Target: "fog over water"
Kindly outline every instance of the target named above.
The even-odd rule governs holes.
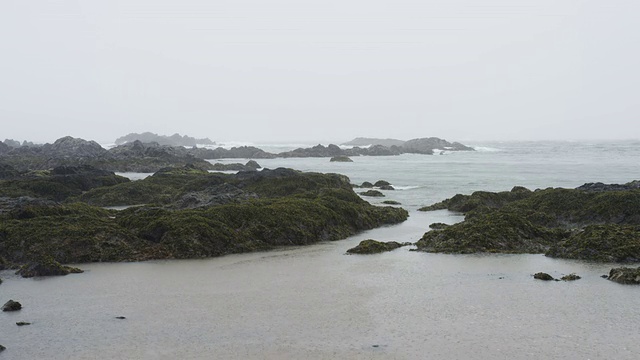
[[[74,0],[40,1],[5,0],[0,3],[0,42],[3,53],[0,74],[0,138],[49,142],[66,135],[107,142],[130,132],[150,131],[168,135],[178,132],[221,140],[254,141],[343,141],[357,136],[409,138],[435,136],[458,141],[486,139],[640,139],[636,93],[639,86],[640,2],[633,0],[604,1],[594,0],[486,0],[375,0],[269,1],[137,0],[90,2]]]

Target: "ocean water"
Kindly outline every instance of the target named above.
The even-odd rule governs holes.
[[[306,171],[333,172],[349,175],[353,183],[383,179],[392,183],[398,190],[385,192],[385,199],[368,199],[374,203],[387,199],[399,201],[411,213],[408,222],[372,230],[344,240],[262,253],[235,255],[212,259],[88,264],[79,265],[86,273],[50,278],[22,279],[6,271],[1,273],[0,303],[13,298],[25,306],[19,313],[0,313],[0,344],[7,346],[0,359],[458,359],[640,359],[638,302],[640,287],[619,285],[600,278],[616,265],[546,258],[542,255],[450,255],[413,252],[407,247],[383,254],[363,256],[345,255],[345,251],[365,238],[416,242],[433,222],[453,223],[462,220],[461,215],[444,211],[421,213],[416,209],[459,193],[470,193],[477,190],[502,191],[517,185],[530,188],[575,187],[587,182],[623,183],[640,178],[640,142],[562,142],[476,143],[478,151],[429,156],[355,157],[353,163],[330,163],[328,158],[257,160],[264,168],[289,167]],[[575,272],[583,278],[574,282],[535,282],[531,275],[542,270],[556,277]],[[289,149],[286,144],[266,150],[281,151]],[[18,327],[16,321],[29,321],[33,325]],[[234,158],[222,162],[244,162]]]

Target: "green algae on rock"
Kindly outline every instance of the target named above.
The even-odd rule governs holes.
[[[394,241],[384,242],[368,239],[360,242],[357,246],[346,251],[349,254],[373,254],[391,251],[403,246],[411,245],[411,243],[401,243]]]
[[[82,201],[74,203],[59,203],[36,200],[19,207],[10,201],[0,209],[0,257],[12,267],[41,262],[43,257],[51,256],[51,261],[59,264],[104,261],[130,261],[171,258],[195,258],[269,249],[276,246],[303,245],[325,240],[338,240],[371,228],[405,221],[408,216],[407,211],[401,208],[373,206],[353,192],[347,177],[336,174],[305,173],[289,169],[283,169],[243,172],[234,175],[214,174],[197,168],[188,167],[165,169],[145,179],[92,189],[70,200]],[[239,194],[233,201],[219,202],[212,201],[189,207],[188,195],[203,199],[202,192],[224,191],[224,195],[230,195],[229,188]],[[103,209],[94,206],[145,204],[152,204],[119,211]]]

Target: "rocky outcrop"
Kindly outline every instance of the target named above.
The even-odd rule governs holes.
[[[370,239],[361,241],[356,247],[347,250],[347,254],[373,254],[385,252],[393,250],[403,246],[412,245],[411,243],[401,243],[393,241],[386,242],[382,242]]]
[[[17,311],[22,309],[22,307],[21,303],[18,302],[13,300],[8,300],[2,307],[2,311],[6,312]]]
[[[0,257],[13,266],[26,264],[23,271],[36,270],[30,264],[40,262],[48,256],[57,263],[79,263],[99,261],[124,261],[175,258],[197,258],[269,249],[275,246],[302,245],[345,238],[361,231],[406,220],[408,213],[400,208],[373,206],[353,192],[348,177],[336,174],[305,173],[289,169],[282,169],[240,172],[236,174],[211,173],[194,167],[185,166],[181,168],[166,168],[145,179],[92,189],[73,199],[85,203],[32,203],[23,212],[7,211],[0,213]],[[153,205],[133,207],[120,211],[108,210],[87,204],[103,206],[149,204]]]
[[[107,150],[94,141],[88,141],[81,139],[69,137],[65,137],[57,140],[52,144],[47,144],[37,147],[25,147],[15,148],[6,153],[0,155],[0,162],[11,166],[19,172],[25,172],[37,170],[48,170],[61,166],[75,166],[90,165],[103,170],[125,172],[154,172],[161,168],[169,166],[182,166],[188,164],[194,164],[203,168],[211,167],[211,163],[196,157],[183,147],[162,146],[156,143],[144,143],[136,141]]]
[[[640,267],[636,268],[621,267],[619,268],[612,268],[609,273],[608,280],[622,284],[629,284],[636,285],[640,284]]]
[[[367,190],[369,191],[361,192],[360,195],[370,197],[384,197],[385,195],[381,192],[377,190]]]
[[[442,139],[434,137],[422,138],[409,140],[402,145],[403,151],[407,153],[428,154],[433,154],[435,150],[462,151],[474,151],[474,149],[457,142],[451,143]]]
[[[539,273],[534,274],[534,279],[542,280],[546,281],[550,281],[555,280],[552,276],[548,274],[543,272],[539,272]]]
[[[255,171],[261,167],[256,161],[250,160],[244,165],[239,163],[225,164],[221,163],[217,163],[213,164],[213,167],[209,170],[218,171]]]
[[[640,226],[610,224],[603,225],[590,225],[574,233],[565,240],[553,245],[545,254],[550,257],[590,260],[605,262],[636,262],[640,261]]]
[[[44,256],[39,259],[28,263],[22,266],[16,273],[16,274],[26,278],[46,276],[60,276],[67,275],[71,273],[82,273],[83,271],[77,268],[62,265],[49,256]]]
[[[129,182],[129,179],[115,175],[115,173],[103,170],[87,165],[79,166],[62,166],[54,168],[49,171],[27,172],[7,179],[0,179],[0,197],[8,197],[13,198],[24,197],[28,197],[61,201],[65,200],[73,196],[77,196],[85,192],[94,188],[111,186],[123,183]]]
[[[416,245],[420,251],[463,253],[477,252],[534,253],[544,253],[548,256],[609,262],[613,261],[635,262],[640,260],[640,190],[586,191],[582,189],[550,189],[532,191],[517,187],[507,193],[476,192],[471,195],[457,195],[440,203],[430,206],[425,210],[444,209],[465,212],[465,221],[440,230],[427,232]]]
[[[330,162],[353,162],[353,160],[347,156],[342,155],[340,156],[335,156],[330,159]]]
[[[592,192],[617,191],[622,191],[640,189],[640,181],[636,180],[625,184],[604,184],[600,182],[592,183],[587,183],[581,186],[576,188],[578,190]]]
[[[120,145],[136,141],[140,141],[144,143],[157,143],[161,145],[191,147],[199,145],[214,145],[216,143],[207,138],[197,139],[186,135],[174,134],[170,136],[159,135],[151,132],[145,132],[143,133],[131,133],[115,140],[115,144]]]

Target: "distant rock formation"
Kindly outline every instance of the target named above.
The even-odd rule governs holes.
[[[353,160],[347,156],[342,155],[340,156],[331,157],[330,162],[353,162]]]
[[[435,137],[430,137],[428,138],[418,138],[405,141],[394,139],[359,138],[353,140],[342,144],[343,145],[358,146],[367,146],[369,145],[393,149],[402,153],[433,154],[435,150],[462,151],[474,151],[474,149],[460,143],[456,142],[451,143],[443,139]]]
[[[359,146],[380,145],[385,147],[398,146],[402,146],[406,141],[395,139],[386,139],[372,138],[358,137],[350,141],[342,144],[342,145],[353,146]]]
[[[150,143],[154,142],[161,145],[176,146],[181,146],[192,147],[198,145],[215,145],[215,142],[207,138],[199,139],[185,135],[183,136],[177,133],[170,136],[159,135],[151,132],[146,132],[142,133],[131,133],[115,140],[115,145],[120,145],[138,140],[144,143]]]

